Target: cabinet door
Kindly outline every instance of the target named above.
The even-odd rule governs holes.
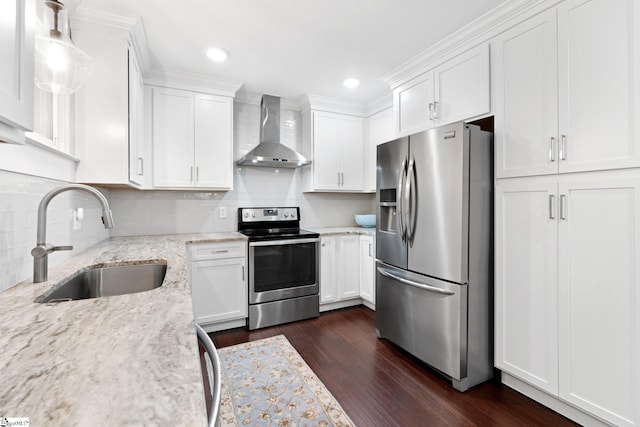
[[[141,186],[145,184],[144,179],[145,174],[144,153],[145,143],[143,131],[143,105],[144,91],[141,71],[136,58],[135,53],[130,48],[128,53],[129,61],[129,73],[128,77],[129,87],[129,180]]]
[[[232,126],[233,106],[232,99],[228,97],[202,94],[195,94],[195,187],[205,187],[225,189],[232,189],[233,179],[233,131]]]
[[[485,44],[458,56],[435,69],[434,73],[435,83],[435,101],[433,109],[433,116],[435,120],[435,127],[485,114],[490,112],[490,95],[489,52],[489,45]]]
[[[494,43],[493,69],[495,76],[495,95],[496,99],[495,112],[496,174],[497,178],[558,173],[557,152],[557,49],[556,10],[553,9],[531,19],[500,36]]]
[[[373,237],[365,236],[361,236],[360,239],[360,297],[369,302],[375,305],[375,283],[374,279],[375,257],[375,249]]]
[[[153,126],[153,183],[155,187],[192,187],[194,180],[194,131],[193,127],[194,119],[194,93],[180,90],[164,88],[153,88]]]
[[[0,20],[0,57],[2,61],[0,68],[0,141],[19,143],[24,143],[24,131],[33,130],[34,74],[34,48],[35,18],[36,14],[33,0],[4,0],[2,4],[3,19]]]
[[[235,258],[231,259],[222,259],[191,262],[191,287],[195,319],[198,324],[205,324],[247,317],[248,304],[247,287],[245,280],[245,258]]]
[[[336,280],[337,276],[336,263],[336,241],[335,237],[321,237],[320,262],[320,303],[332,302],[336,300]]]
[[[339,135],[337,125],[337,115],[332,113],[321,112],[313,111],[313,162],[314,188],[317,189],[335,190],[339,189],[341,180],[338,150],[338,139]]]
[[[556,180],[536,181],[509,180],[510,182],[499,181],[496,187],[495,228],[495,363],[497,367],[552,394],[558,394],[558,343],[557,296],[558,290]]]
[[[640,166],[640,127],[638,123],[638,115],[640,92],[637,87],[640,83],[640,7],[635,0],[568,0],[558,7],[559,67],[559,130],[561,141],[560,172],[566,172]]]
[[[337,153],[340,167],[341,179],[340,189],[347,191],[362,191],[364,183],[364,160],[363,119],[359,117],[344,115],[336,119],[336,129],[338,133]]]
[[[417,77],[406,84],[394,90],[394,104],[396,107],[396,116],[395,120],[397,133],[402,136],[421,131],[433,127],[433,122],[430,118],[429,106],[433,108],[434,96],[434,77],[433,70]]]
[[[338,299],[347,299],[359,297],[359,275],[360,271],[359,264],[359,258],[360,248],[358,235],[347,235],[343,236],[339,236],[339,246],[337,259],[338,265],[338,288],[337,293]]]
[[[377,149],[377,145],[394,139],[393,124],[393,108],[390,107],[382,111],[371,116],[367,119],[368,129],[365,145],[365,150],[364,191],[376,191],[376,165],[377,161],[376,157]]]
[[[567,182],[560,181],[559,191],[563,204],[559,228],[560,268],[559,320],[560,332],[560,397],[616,425],[638,425],[640,371],[638,365],[640,358],[639,338],[640,334],[640,274],[640,181],[636,176],[630,179],[605,180],[595,177],[589,181]]]

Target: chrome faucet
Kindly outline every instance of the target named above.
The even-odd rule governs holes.
[[[72,250],[74,246],[56,246],[46,243],[46,226],[47,208],[50,201],[57,195],[63,192],[74,190],[86,191],[96,197],[102,206],[102,220],[105,228],[109,229],[113,228],[113,221],[112,214],[107,200],[101,192],[89,186],[80,184],[68,184],[56,188],[45,194],[39,205],[38,211],[37,228],[37,242],[31,253],[34,258],[33,279],[33,283],[40,283],[48,280],[48,254],[56,251],[65,250]]]

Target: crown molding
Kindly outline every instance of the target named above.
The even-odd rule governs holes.
[[[235,97],[237,92],[244,83],[196,73],[187,72],[175,69],[155,67],[148,72],[143,73],[143,79],[145,84],[189,90],[231,97]]]
[[[73,22],[81,22],[89,24],[97,24],[116,30],[125,31],[130,32],[133,28],[138,20],[136,19],[117,15],[80,5],[71,18]]]
[[[262,94],[251,93],[242,91],[238,91],[234,100],[234,102],[239,102],[252,105],[260,105],[262,98]],[[285,98],[280,98],[280,103],[281,109],[293,110],[298,111],[301,109],[300,103],[296,100]]]
[[[530,17],[547,9],[561,2],[563,0],[508,0],[481,16],[456,32],[436,43],[422,52],[380,77],[386,83],[393,89],[459,54],[480,44],[487,41]]]
[[[366,105],[366,117],[369,117],[384,110],[393,106],[393,96],[392,91],[386,94],[373,99],[369,101]]]
[[[153,57],[146,37],[146,33],[142,16],[135,24],[130,33],[130,39],[133,49],[137,56],[140,67],[143,74],[153,68]]]
[[[334,98],[311,94],[306,94],[300,99],[300,104],[303,109],[317,110],[344,114],[362,117],[366,117],[366,111],[365,106],[363,103]]]

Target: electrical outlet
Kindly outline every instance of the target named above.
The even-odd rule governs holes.
[[[227,216],[227,208],[225,207],[219,207],[219,218],[222,219],[226,218]]]

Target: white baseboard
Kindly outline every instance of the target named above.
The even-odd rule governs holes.
[[[515,377],[510,375],[506,372],[502,372],[502,383],[566,417],[584,426],[593,427],[609,427],[611,425],[561,400],[560,399],[526,383]]]

